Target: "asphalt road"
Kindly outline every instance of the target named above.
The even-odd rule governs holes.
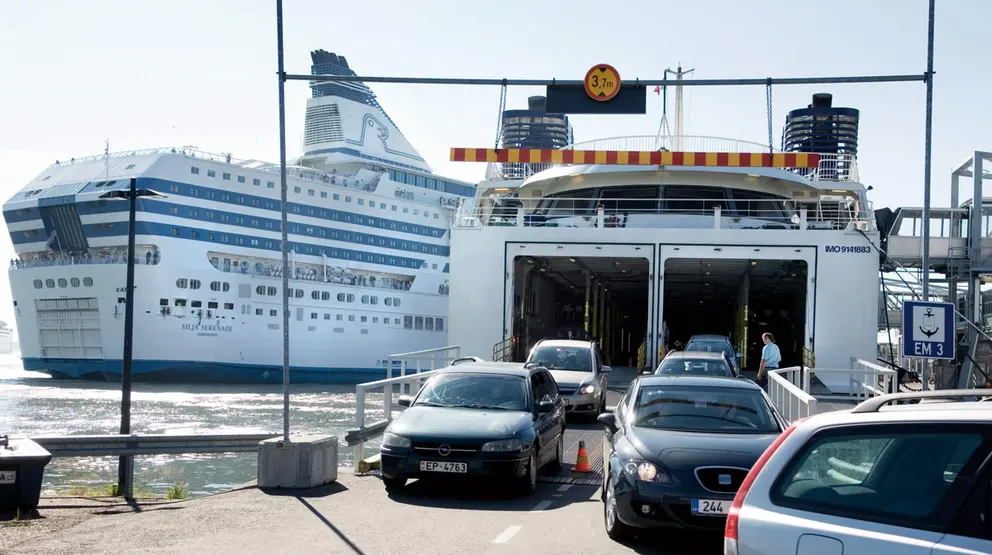
[[[100,553],[173,554],[198,553],[227,554],[314,553],[373,554],[402,553],[435,554],[496,553],[563,554],[601,553],[720,554],[722,541],[720,534],[643,533],[627,546],[608,539],[603,527],[603,509],[597,486],[542,484],[533,496],[514,497],[503,488],[412,483],[400,493],[388,494],[376,476],[358,477],[342,474],[338,483],[303,492],[285,491],[272,493],[250,488],[189,501],[141,507],[135,511],[124,506],[103,509],[70,527],[25,536],[21,542],[6,543],[10,554],[93,554]],[[42,520],[2,532],[7,533],[45,525]]]

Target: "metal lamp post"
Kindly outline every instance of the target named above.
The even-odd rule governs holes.
[[[110,191],[99,196],[102,199],[129,200],[129,214],[125,304],[125,323],[122,365],[122,390],[120,435],[130,435],[130,418],[133,341],[133,300],[134,278],[136,201],[138,197],[165,198],[165,196],[153,190],[136,188],[136,178],[131,178],[129,188]],[[133,455],[123,455],[119,457],[118,493],[129,501],[133,499]]]

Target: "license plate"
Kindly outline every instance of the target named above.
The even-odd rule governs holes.
[[[728,514],[729,510],[730,501],[720,500],[707,500],[693,499],[691,502],[691,510],[693,514],[708,515],[718,515],[722,516]]]
[[[12,484],[16,483],[16,471],[0,471],[0,484]]]
[[[437,461],[420,461],[420,471],[431,472],[454,473],[467,473],[468,469],[468,464],[463,462]]]

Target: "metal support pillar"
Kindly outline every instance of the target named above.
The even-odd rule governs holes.
[[[587,270],[585,273],[585,289],[584,320],[583,329],[588,335],[590,332],[590,300],[592,280],[591,273]]]
[[[130,420],[132,377],[133,345],[134,272],[136,224],[136,201],[137,195],[136,178],[131,178],[129,187],[128,198],[129,205],[125,303],[125,315],[122,366],[122,387],[120,435],[130,435]],[[118,495],[129,501],[133,499],[133,455],[123,455],[119,457],[118,476]]]
[[[934,27],[935,0],[929,0],[926,88],[925,133],[924,200],[922,218],[923,233],[922,256],[922,299],[929,302],[930,247],[929,243],[930,239],[931,163],[932,129],[933,75]]]
[[[289,419],[290,397],[289,390],[290,374],[289,327],[290,320],[289,303],[289,280],[290,274],[288,248],[287,185],[285,120],[285,98],[284,87],[286,76],[284,69],[283,36],[282,7],[282,0],[276,0],[277,10],[278,88],[279,120],[280,152],[280,178],[281,188],[280,192],[281,228],[282,280],[282,305],[283,311],[282,328],[283,367],[282,371],[283,393],[283,440],[289,442]]]

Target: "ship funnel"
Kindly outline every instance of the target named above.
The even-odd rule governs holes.
[[[807,108],[792,110],[787,115],[782,140],[782,149],[787,152],[803,152],[837,156],[821,157],[820,179],[830,179],[845,180],[849,178],[857,157],[859,120],[860,114],[858,109],[832,106],[832,93],[815,93]]]
[[[546,113],[547,105],[547,100],[545,96],[532,96],[528,98],[528,106],[530,111],[538,112],[542,113]]]

